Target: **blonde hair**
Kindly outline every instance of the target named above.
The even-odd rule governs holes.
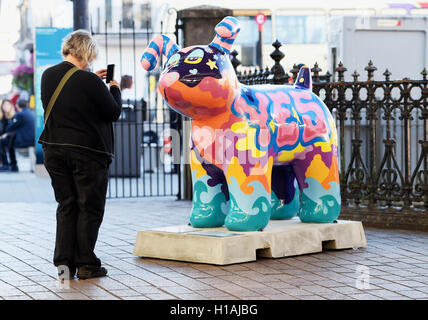
[[[97,44],[95,40],[87,30],[79,29],[69,34],[63,39],[62,46],[62,54],[65,58],[67,55],[71,55],[89,64],[97,57],[98,53],[98,48]]]

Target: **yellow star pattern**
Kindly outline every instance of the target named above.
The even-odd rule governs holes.
[[[210,68],[212,71],[214,68],[218,69],[217,64],[216,66],[216,61],[211,61],[213,60],[208,59],[208,62],[206,63]]]

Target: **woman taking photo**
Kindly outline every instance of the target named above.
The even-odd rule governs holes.
[[[45,166],[50,176],[56,199],[58,205],[56,215],[57,220],[56,241],[53,262],[58,268],[58,274],[62,280],[72,279],[77,272],[77,277],[81,279],[104,276],[108,273],[94,252],[99,229],[103,218],[107,191],[109,166],[114,152],[114,144],[112,123],[119,118],[121,111],[121,95],[119,85],[115,80],[110,82],[109,90],[102,80],[106,77],[106,70],[101,70],[94,73],[85,70],[97,56],[97,44],[88,31],[78,30],[65,37],[62,46],[63,62],[49,68],[43,73],[41,83],[41,97],[45,114],[45,126],[38,142],[43,145]]]

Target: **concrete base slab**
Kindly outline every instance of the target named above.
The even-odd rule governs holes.
[[[303,223],[297,218],[289,220],[271,220],[263,232],[242,232],[229,231],[225,227],[217,228],[196,228],[186,225],[158,228],[139,232],[134,249],[135,256],[220,265],[223,265],[253,261],[258,257],[278,258],[320,252],[324,249],[340,249],[355,248],[367,245],[364,230],[361,222],[340,220],[336,223],[327,224]]]

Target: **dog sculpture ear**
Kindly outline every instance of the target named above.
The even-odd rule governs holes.
[[[141,59],[141,64],[144,69],[148,71],[153,70],[156,66],[160,55],[162,54],[166,56],[167,58],[171,57],[174,53],[178,51],[179,49],[178,45],[173,42],[170,38],[164,35],[157,35],[150,43],[144,52]]]
[[[231,16],[227,16],[215,27],[215,31],[216,35],[212,42],[209,45],[216,48],[225,54],[229,54],[236,37],[240,30],[237,19]]]

